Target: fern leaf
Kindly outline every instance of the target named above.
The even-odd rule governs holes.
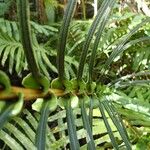
[[[26,121],[18,117],[16,117],[12,119],[22,128],[22,130],[26,133],[26,137],[27,135],[28,137],[32,142],[33,144],[35,140],[35,131],[33,131],[33,130]]]
[[[26,149],[31,150],[35,150],[36,149],[34,144],[33,144],[29,138],[26,138],[28,137],[24,134],[16,127],[12,124],[11,123],[7,123],[5,126],[6,129],[10,132],[11,132],[11,134],[15,136],[21,143]],[[26,144],[27,143],[29,144]]]
[[[107,60],[104,66],[104,69],[107,70],[109,66],[116,57],[117,56],[120,54],[121,50],[126,42],[130,39],[131,36],[135,34],[135,31],[136,33],[139,29],[140,28],[146,24],[146,23],[150,22],[150,18],[147,18],[144,20],[133,29],[129,32],[119,44],[116,49],[114,49],[112,53],[108,59]],[[104,70],[101,71],[104,73]]]
[[[2,130],[0,130],[0,139],[4,141],[9,147],[10,148],[13,150],[24,150],[23,146],[17,142],[18,141],[13,138],[15,137],[13,137],[6,132]]]

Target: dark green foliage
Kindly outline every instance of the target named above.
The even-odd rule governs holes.
[[[105,11],[108,6],[109,8],[109,6],[112,2],[113,1],[109,1],[105,0],[107,1],[103,1],[103,4],[102,2],[101,9],[100,7],[97,15],[91,26],[86,39],[83,46],[81,56],[79,66],[78,73],[77,77],[79,81],[82,77],[84,66],[86,59],[88,51],[88,49],[90,45],[92,38],[96,30],[96,29],[100,22],[102,17],[103,16]]]
[[[150,18],[147,18],[144,20],[133,29],[128,33],[130,34],[127,34],[127,35],[119,44],[115,50],[113,50],[113,52],[107,60],[104,66],[105,70],[107,70],[109,66],[112,62],[122,51],[123,47],[128,40],[129,40],[131,36],[135,34],[139,28],[140,28],[147,23],[150,22]]]
[[[8,10],[10,6],[11,5],[13,0],[1,0],[0,3],[0,16],[4,16],[4,15]]]
[[[36,141],[35,143],[38,150],[42,150],[45,149],[46,141],[46,133],[47,121],[49,114],[50,110],[49,109],[49,105],[50,101],[46,101],[45,99],[45,103],[44,101],[41,111],[41,115],[38,126],[36,134]]]
[[[113,9],[113,8],[115,1],[113,1],[109,4],[111,5],[105,10],[106,12],[105,17],[101,18],[101,22],[100,22],[101,24],[97,32],[96,38],[94,42],[93,50],[92,51],[90,60],[89,65],[89,81],[91,85],[92,77],[92,73],[94,65],[96,55],[96,51],[98,47],[100,39],[101,39],[102,35],[103,32],[107,22],[112,9]]]
[[[17,3],[18,13],[19,19],[21,40],[23,47],[27,60],[30,70],[35,78],[38,78],[40,75],[39,69],[37,64],[36,59],[35,53],[33,49],[32,39],[31,35],[31,31],[29,21],[30,20],[29,15],[30,17],[29,8],[29,1],[27,0],[18,0]]]
[[[112,145],[118,150],[119,148],[118,143],[117,143],[112,130],[110,126],[108,121],[107,120],[104,110],[103,106],[100,101],[99,106],[99,108],[101,113],[104,120],[105,125],[108,131],[108,133],[112,142]]]
[[[70,149],[73,150],[79,150],[80,148],[79,142],[77,136],[76,128],[75,123],[75,121],[72,108],[71,105],[71,99],[67,99],[66,104],[66,115],[67,119],[68,133],[69,138],[70,142]]]
[[[6,122],[9,120],[11,112],[13,108],[13,105],[10,105],[9,107],[8,105],[4,112],[0,114],[0,129],[2,129]]]
[[[112,109],[112,104],[106,101],[105,102],[104,100],[103,105],[110,117],[116,127],[120,134],[127,148],[127,149],[131,150],[131,145],[129,141],[129,139],[127,133],[124,129],[125,129],[122,123],[122,122],[119,117],[116,111],[114,110],[116,109]]]
[[[92,130],[90,126],[90,124],[87,114],[85,104],[85,99],[83,98],[80,99],[81,103],[81,112],[83,124],[83,126],[87,132],[87,137],[88,135],[87,140],[88,144],[87,145],[87,149],[90,150],[91,149],[96,150],[93,137]]]
[[[73,15],[73,13],[75,9],[77,2],[77,0],[72,0],[68,2],[66,10],[64,15],[63,22],[60,32],[59,46],[57,54],[57,59],[58,71],[59,77],[61,81],[61,83],[64,77],[64,57],[67,38],[69,26],[71,21],[71,19]]]
[[[0,58],[2,66],[8,67],[11,74],[16,71],[18,75],[22,74],[22,70],[28,70],[28,74],[22,81],[22,85],[26,88],[38,89],[47,94],[45,98],[38,98],[33,104],[27,103],[27,109],[23,109],[21,116],[13,117],[21,111],[24,97],[22,93],[19,94],[19,101],[10,103],[5,101],[0,101],[0,138],[9,148],[14,150],[31,149],[47,150],[52,149],[65,149],[69,148],[74,150],[83,149],[118,149],[122,148],[132,150],[131,141],[133,145],[137,141],[137,148],[141,148],[142,143],[148,143],[145,139],[144,135],[140,133],[138,128],[134,129],[133,125],[138,125],[146,127],[150,127],[150,113],[149,72],[149,30],[148,28],[150,19],[143,16],[139,16],[125,9],[125,14],[121,14],[118,10],[119,8],[115,0],[107,0],[103,1],[97,15],[92,23],[89,21],[71,21],[77,2],[76,0],[70,0],[66,7],[64,17],[62,24],[53,26],[45,25],[42,26],[30,21],[29,8],[29,0],[17,0],[19,20],[19,27],[17,22],[13,22],[2,19],[0,21]],[[12,89],[9,78],[2,72],[0,72],[0,96],[5,92],[11,93]],[[49,87],[59,91],[58,95],[49,90]],[[60,34],[58,34],[58,27],[60,27]],[[146,130],[148,139],[149,130]],[[17,32],[20,31],[20,36]],[[32,104],[32,111],[30,106]],[[143,137],[140,141],[140,137]]]
[[[48,81],[47,77],[43,76],[40,71],[39,68],[36,58],[35,53],[33,47],[31,33],[30,25],[29,22],[30,20],[29,15],[30,17],[29,8],[29,1],[27,0],[18,0],[17,3],[18,12],[19,20],[20,30],[21,40],[25,54],[28,64],[30,70],[33,76],[37,82],[43,89],[44,92],[47,92],[49,87],[49,79]]]

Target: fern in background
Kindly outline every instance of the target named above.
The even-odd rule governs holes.
[[[22,46],[20,40],[19,32],[17,23],[13,21],[10,21],[2,19],[0,20],[1,28],[1,38],[0,36],[1,50],[0,55],[2,59],[1,58],[1,62],[2,66],[5,66],[5,63],[8,67],[11,74],[14,69],[16,71],[18,75],[22,75],[20,74],[24,71],[22,70],[28,70],[27,62],[26,61]],[[55,32],[56,34],[58,30],[56,28],[49,26],[41,26],[34,22],[31,22],[31,24],[33,28],[33,36],[34,48],[37,52],[36,54],[40,63],[40,67],[45,75],[50,78],[47,68],[52,69],[52,71],[56,73],[57,72],[56,68],[50,61],[48,57],[49,56],[54,55],[50,53],[50,51],[45,50],[43,46],[38,44],[36,37],[36,35],[41,34],[46,35],[44,36],[54,35]],[[43,61],[46,65],[47,66],[43,65]],[[14,67],[15,69],[12,68]]]
[[[2,16],[7,12],[9,8],[12,3],[12,0],[2,0],[0,3],[0,16]]]

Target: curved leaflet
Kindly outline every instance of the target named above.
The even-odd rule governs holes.
[[[30,17],[29,10],[29,1],[27,0],[17,0],[18,13],[19,17],[20,30],[20,34],[23,47],[27,60],[29,67],[30,71],[31,71],[33,76],[37,82],[44,90],[44,92],[46,92],[48,91],[47,84],[44,83],[47,83],[49,84],[49,80],[44,76],[41,74],[39,68],[36,58],[32,43],[31,31],[29,22],[30,20],[29,15]]]
[[[63,21],[62,27],[60,31],[60,35],[59,44],[57,55],[58,69],[59,78],[62,80],[64,76],[64,56],[66,43],[68,32],[69,27],[72,16],[77,3],[77,0],[69,0],[68,3],[64,16]]]
[[[6,75],[6,73],[0,70],[0,83],[4,88],[5,93],[6,92],[10,92],[11,90],[11,85],[9,77]]]

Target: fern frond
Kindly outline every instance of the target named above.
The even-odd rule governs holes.
[[[24,134],[16,127],[12,124],[11,123],[7,123],[5,126],[5,127],[8,131],[9,132],[14,136],[16,137],[16,139],[20,141],[23,146],[27,149],[32,150],[32,149],[36,149],[34,143],[32,143],[28,137]]]
[[[23,146],[19,143],[18,142],[15,138],[14,140],[14,137],[13,137],[8,133],[5,131],[1,130],[0,133],[0,139],[4,141],[6,144],[7,145],[13,150],[24,150]]]
[[[126,36],[120,43],[118,46],[113,52],[108,59],[105,64],[105,68],[104,66],[105,70],[107,70],[109,66],[115,58],[117,56],[120,54],[120,51],[123,47],[125,43],[129,40],[131,36],[135,34],[135,31],[136,33],[139,29],[140,28],[150,21],[150,19],[148,18],[144,20],[133,29],[129,32]]]
[[[9,70],[11,74],[12,72],[13,67],[15,67],[15,62],[17,58],[17,63],[18,65],[16,67],[16,71],[19,75],[20,73],[20,69],[17,68],[24,68],[24,63],[23,63],[25,59],[25,57],[22,57],[22,59],[19,59],[23,53],[23,49],[20,42],[16,41],[12,38],[2,31],[0,33],[0,46],[1,44],[0,51],[0,56],[2,59],[1,64],[4,66],[6,62],[7,59],[9,62]],[[18,57],[15,58],[15,53]]]
[[[20,42],[20,38],[19,33],[18,26],[17,22],[5,20],[1,18],[0,19],[0,56],[2,60],[1,62],[2,66],[8,66],[9,70],[9,71],[11,74],[15,71],[12,70],[15,70],[16,71],[18,75],[22,75],[22,73],[24,70],[28,70],[27,62],[25,57],[22,45]],[[33,26],[34,48],[35,52],[38,57],[39,58],[37,63],[40,64],[40,62],[44,62],[44,66],[42,66],[43,73],[49,78],[50,78],[50,76],[47,70],[51,70],[53,72],[57,73],[57,69],[56,68],[50,61],[48,57],[49,56],[53,55],[43,47],[45,46],[43,46],[38,44],[38,42],[36,38],[36,34],[40,34],[39,33],[47,35],[53,34],[57,32],[57,29],[53,27],[49,26],[41,26],[34,22],[31,22],[32,28]],[[7,23],[7,27],[6,25]]]

